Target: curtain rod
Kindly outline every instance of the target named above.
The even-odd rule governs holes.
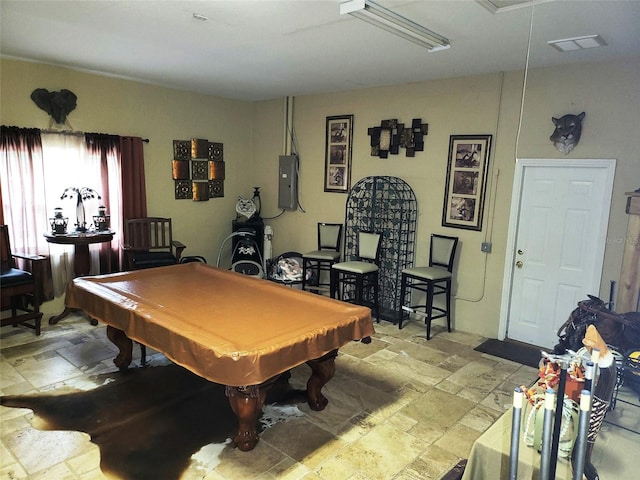
[[[85,136],[85,132],[69,130],[50,130],[52,129],[45,130],[41,129],[40,131],[44,133],[55,133],[65,135]],[[145,143],[150,143],[149,139],[146,139],[142,138],[141,140]]]

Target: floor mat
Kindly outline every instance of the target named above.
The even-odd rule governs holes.
[[[500,341],[496,339],[488,339],[473,350],[484,353],[523,364],[534,368],[538,368],[541,357],[540,349],[536,347],[517,342],[505,341]]]

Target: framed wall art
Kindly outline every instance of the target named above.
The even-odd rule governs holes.
[[[350,188],[351,172],[352,141],[353,127],[353,115],[343,115],[341,116],[331,116],[326,118],[326,139],[324,189],[325,192],[329,192],[348,193]]]
[[[487,175],[492,135],[451,135],[450,140],[442,222],[443,226],[481,231],[485,193],[487,181]]]

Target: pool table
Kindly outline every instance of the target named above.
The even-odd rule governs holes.
[[[340,347],[354,340],[369,341],[374,332],[370,309],[287,287],[265,280],[194,262],[165,267],[74,279],[68,286],[65,303],[67,307],[82,309],[91,317],[107,324],[107,336],[120,350],[113,363],[123,370],[132,362],[132,340],[137,341],[163,353],[174,362],[210,381],[225,385],[231,406],[239,421],[239,430],[232,443],[243,451],[252,450],[258,441],[257,423],[268,390],[291,369],[305,362],[311,367],[311,375],[307,384],[307,401],[313,410],[323,410],[329,402],[320,391],[335,373],[335,358]]]

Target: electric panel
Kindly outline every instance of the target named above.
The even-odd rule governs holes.
[[[297,156],[293,155],[287,156],[279,156],[279,183],[278,208],[288,210],[297,210],[298,203],[297,186]]]

